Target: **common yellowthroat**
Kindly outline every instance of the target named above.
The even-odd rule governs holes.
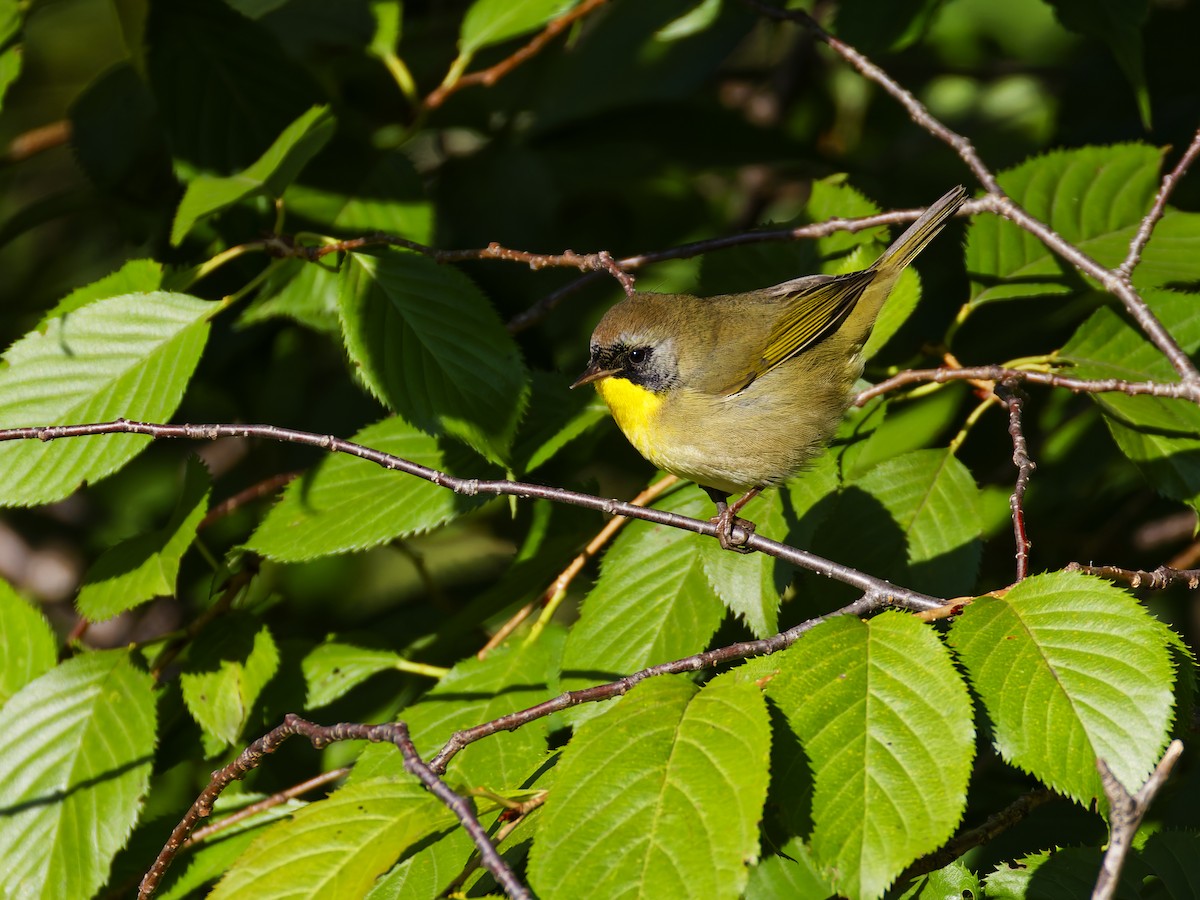
[[[822,450],[849,405],[853,386],[863,369],[862,351],[881,307],[902,272],[946,224],[966,199],[966,190],[959,185],[931,205],[868,269],[843,275],[810,275],[753,291],[709,297],[638,292],[609,309],[592,333],[589,365],[571,387],[595,383],[620,429],[642,456],[661,469],[699,484],[717,504],[718,539],[725,549],[739,549],[744,540],[733,541],[735,523],[749,535],[754,525],[736,518],[737,512],[762,489],[792,477]],[[731,507],[727,500],[738,492],[744,495]]]

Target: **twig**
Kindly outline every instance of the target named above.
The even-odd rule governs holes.
[[[1184,381],[1194,388],[1187,398],[1200,404],[1200,373],[1174,338],[1153,313],[1124,273],[1105,267],[1024,210],[1003,191],[994,175],[983,162],[971,141],[949,128],[931,114],[919,100],[863,55],[825,30],[805,11],[794,9],[782,9],[754,0],[743,0],[751,7],[771,18],[800,22],[869,81],[873,81],[904,107],[913,121],[933,136],[950,146],[964,162],[987,192],[984,202],[985,208],[1008,219],[1032,234],[1081,272],[1097,280],[1105,290],[1118,298],[1142,330],[1168,359]]]
[[[1142,253],[1149,241],[1154,229],[1163,216],[1167,202],[1177,183],[1184,175],[1200,153],[1200,130],[1197,130],[1189,146],[1172,171],[1164,175],[1152,206],[1143,219],[1136,234],[1130,244],[1126,258],[1116,271],[1128,279],[1140,261]]]
[[[618,516],[609,521],[600,531],[542,593],[537,599],[526,604],[508,620],[498,630],[476,654],[479,659],[485,658],[490,651],[501,644],[538,607],[547,608],[558,599],[564,596],[570,584],[587,563],[612,539],[628,519]],[[646,488],[629,502],[637,506],[648,506],[668,488],[679,482],[677,476],[669,475]]]
[[[149,672],[156,682],[160,680],[164,671],[186,646],[206,627],[214,620],[228,611],[237,595],[252,579],[257,572],[256,559],[247,559],[245,568],[235,574],[229,579],[221,596],[186,628],[182,636],[173,641],[163,648],[150,666]]]
[[[718,528],[712,521],[696,519],[675,513],[639,507],[634,504],[555,487],[513,481],[460,478],[405,459],[332,436],[267,425],[225,424],[156,424],[119,419],[112,422],[87,424],[0,429],[0,442],[12,440],[51,440],[114,433],[143,434],[158,439],[214,440],[227,437],[254,438],[294,443],[355,456],[390,470],[401,471],[468,497],[483,494],[548,500],[642,520],[716,538]],[[941,606],[943,601],[891,583],[808,552],[735,528],[733,537],[744,549],[757,551],[867,592],[888,598],[890,602],[909,609],[920,610]]]
[[[1167,748],[1162,758],[1140,790],[1131,795],[1115,776],[1103,759],[1097,759],[1096,764],[1109,805],[1110,839],[1092,895],[1092,900],[1111,900],[1116,894],[1121,871],[1135,835],[1153,799],[1163,785],[1183,751],[1182,741],[1174,740]]]
[[[1010,414],[1008,430],[1013,444],[1013,462],[1018,472],[1013,493],[1010,497],[1010,506],[1016,546],[1016,580],[1020,581],[1027,577],[1029,570],[1029,552],[1031,545],[1026,532],[1024,509],[1024,498],[1032,473],[1036,466],[1029,455],[1022,424],[1022,414],[1025,397],[1014,380],[1005,380],[996,385],[996,393]]]
[[[247,806],[212,824],[193,831],[182,844],[181,849],[187,849],[199,842],[232,826],[345,776],[351,771],[349,767],[343,767],[323,773]]]
[[[301,474],[299,470],[275,475],[248,487],[212,507],[197,525],[197,531],[205,529],[216,521],[229,515],[244,505],[280,490]]]
[[[574,691],[569,691],[529,708],[505,715],[486,723],[455,732],[428,763],[435,772],[442,773],[452,758],[470,744],[501,731],[512,731],[534,720],[586,703],[602,701],[622,696],[643,680],[663,675],[695,672],[727,661],[771,654],[790,646],[805,633],[824,621],[843,615],[864,616],[878,611],[891,602],[886,595],[867,592],[858,600],[836,611],[808,620],[785,631],[768,638],[738,643],[652,666],[611,682]]]
[[[440,86],[429,94],[422,105],[429,110],[436,109],[452,94],[463,88],[474,85],[492,86],[520,65],[537,54],[559,34],[571,25],[605,4],[609,0],[585,0],[579,6],[552,21],[528,43],[499,63],[481,71],[467,74]]]
[[[64,119],[31,129],[18,135],[12,139],[3,154],[3,161],[7,163],[18,163],[45,151],[65,144],[71,139],[72,129],[70,120]]]
[[[1020,822],[1034,810],[1057,796],[1050,790],[1045,788],[1032,791],[1019,798],[1007,807],[991,816],[980,825],[956,836],[940,849],[912,863],[895,881],[895,885],[903,885],[919,876],[945,867],[971,849],[993,839]]]
[[[1045,371],[1008,368],[997,365],[957,368],[948,367],[927,369],[915,369],[904,371],[860,392],[854,399],[854,405],[861,406],[873,398],[912,384],[931,382],[942,383],[958,380],[996,382],[1009,380],[1062,388],[1078,393],[1097,393],[1118,392],[1130,395],[1148,395],[1167,398],[1190,399],[1200,398],[1195,386],[1180,382],[1133,382],[1117,379],[1080,379]]]
[[[1094,566],[1072,562],[1065,567],[1066,571],[1081,572],[1110,580],[1123,582],[1134,588],[1164,589],[1177,584],[1185,585],[1189,589],[1194,590],[1200,587],[1200,569],[1176,569],[1166,565],[1159,566],[1153,571],[1133,570],[1112,566]]]
[[[140,884],[138,896],[140,900],[151,897],[194,824],[211,813],[216,799],[226,787],[260,765],[266,757],[292,736],[306,737],[315,749],[321,749],[333,743],[346,740],[361,740],[392,743],[400,750],[406,771],[415,776],[457,817],[476,845],[484,864],[511,898],[526,900],[531,896],[496,850],[475,814],[471,801],[452,790],[423,761],[413,745],[406,726],[403,722],[374,725],[344,723],[328,726],[320,726],[289,713],[282,724],[251,744],[231,763],[213,773],[210,782],[177,825]]]

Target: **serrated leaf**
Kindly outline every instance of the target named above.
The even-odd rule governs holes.
[[[408,251],[389,251],[378,255],[350,254],[343,266],[339,311],[347,350],[369,392],[423,430],[457,436],[495,462],[504,462],[527,398],[527,377],[519,350],[478,288],[457,270]]]
[[[661,678],[639,684],[611,714],[578,728],[558,767],[557,779],[543,809],[529,864],[530,886],[545,900],[591,896],[738,898],[748,879],[747,866],[758,854],[758,823],[766,793],[770,732],[765,704],[758,687],[729,680],[700,689],[683,677]]]
[[[599,395],[591,391],[570,391],[567,380],[560,374],[535,371],[531,373],[531,389],[529,409],[515,439],[512,453],[514,469],[519,475],[527,474],[549,461],[570,442],[581,436],[608,417],[608,409]]]
[[[1003,189],[1032,215],[1050,225],[1061,236],[1103,264],[1113,267],[1121,262],[1157,188],[1162,155],[1160,149],[1135,143],[1105,147],[1090,147],[1053,152],[1028,161],[997,176]],[[1032,235],[998,216],[975,216],[968,229],[966,264],[972,279],[972,305],[1003,299],[1069,293],[1083,285],[1079,275]],[[1200,245],[1200,228],[1195,225],[1196,215],[1169,211],[1159,224],[1134,276],[1140,286],[1151,287],[1197,279],[1195,261]]]
[[[966,688],[945,647],[929,628],[906,614],[885,613],[867,622],[840,616],[819,626],[776,659],[780,672],[767,686],[768,695],[782,710],[810,760],[814,779],[812,855],[839,892],[853,898],[878,898],[908,863],[935,849],[951,835],[964,810],[974,748],[971,707]]]
[[[700,557],[702,538],[678,529],[631,520],[622,530],[602,561],[599,578],[580,606],[580,617],[568,635],[563,657],[561,684],[564,690],[577,689],[626,675],[654,663],[667,661],[704,650],[725,614],[722,604],[708,583]],[[611,705],[586,704],[567,713],[574,723],[595,716]]]
[[[190,181],[177,210],[171,232],[171,243],[178,247],[197,222],[246,198],[261,192],[276,197],[280,196],[301,170],[332,137],[337,123],[327,106],[318,106],[309,110],[289,125],[257,160],[238,174],[225,177],[199,175]]]
[[[0,780],[0,859],[4,859],[4,889],[25,900],[91,897],[106,881],[112,857],[124,845],[137,818],[150,774],[156,731],[156,714],[151,677],[132,666],[127,650],[90,653],[70,659],[24,687],[0,711],[0,764],[6,776]]]
[[[395,652],[368,648],[327,640],[308,653],[301,664],[308,692],[305,708],[311,710],[327,705],[342,696],[354,687],[378,672],[394,670],[402,657]]]
[[[469,658],[457,664],[418,703],[402,711],[398,717],[407,723],[415,745],[424,758],[428,758],[458,729],[473,726],[525,708],[549,698],[551,673],[557,668],[559,643],[544,636],[536,643],[520,647],[506,646],[493,649],[484,660]],[[539,719],[511,732],[498,733],[461,751],[449,764],[451,782],[469,787],[487,786],[495,791],[518,785],[545,752],[546,718]],[[393,747],[367,747],[355,768],[352,778],[370,778],[397,772],[401,762]]]
[[[181,495],[172,516],[163,528],[131,538],[105,551],[85,575],[76,603],[81,614],[93,621],[104,620],[156,597],[174,594],[182,556],[193,542],[198,525],[207,512],[210,484],[208,470],[194,456],[187,463]]]
[[[781,850],[779,854],[766,857],[751,870],[744,900],[826,900],[835,894],[833,887],[820,873],[806,844],[797,837],[793,837]]]
[[[29,333],[12,345],[4,355],[5,366],[0,371],[0,427],[90,423],[124,418],[162,422],[173,415],[202,352],[216,305],[182,294],[156,292],[121,296],[93,302],[81,309],[49,321],[43,329]],[[46,442],[19,441],[0,444],[0,469],[6,474],[0,487],[0,505],[23,506],[60,501],[84,483],[100,479],[123,466],[149,443],[150,437],[117,434]]]
[[[1143,29],[1148,13],[1148,0],[1046,0],[1054,9],[1057,17],[1064,27],[1077,33],[1104,41],[1108,45],[1134,90],[1143,126],[1149,131],[1151,126],[1150,101],[1143,60]]]
[[[57,640],[45,616],[32,604],[19,595],[7,581],[0,579],[0,646],[4,652],[0,653],[0,708],[24,686],[53,668],[57,660]]]
[[[152,259],[134,259],[126,262],[116,271],[95,281],[74,290],[55,305],[42,319],[43,326],[52,319],[74,311],[94,302],[126,294],[148,293],[159,290],[162,286],[163,274],[162,264]]]
[[[413,778],[397,776],[350,784],[333,794],[298,811],[290,820],[273,826],[252,844],[209,896],[214,900],[228,900],[250,896],[266,900],[275,898],[362,897],[407,848],[455,823],[454,815]]]
[[[331,269],[320,263],[311,263],[297,259],[279,260],[265,279],[259,292],[238,318],[238,325],[248,326],[279,317],[286,317],[315,331],[333,336],[340,335],[337,308],[337,300],[340,281],[337,269]]]
[[[979,877],[958,861],[933,872],[915,879],[912,886],[901,895],[897,900],[956,900],[983,896],[983,889]]]
[[[1099,579],[1076,573],[1061,572],[1027,578],[1001,598],[979,597],[953,625],[950,638],[994,726],[995,744],[1004,759],[1085,806],[1102,794],[1095,758],[1103,758],[1119,781],[1132,793],[1139,789],[1165,747],[1172,715],[1174,672],[1160,626],[1127,592]]]
[[[292,562],[376,546],[392,540],[428,531],[479,505],[481,501],[463,496],[418,477],[391,470],[347,454],[332,454],[320,462],[315,469],[290,484],[247,543],[248,548],[276,561]],[[396,416],[368,426],[352,437],[351,441],[435,469],[463,474],[463,468],[451,453],[449,465],[441,441],[422,433]]]
[[[257,699],[279,667],[279,651],[269,629],[247,614],[235,614],[224,618],[205,629],[192,645],[180,681],[184,701],[191,715],[204,731],[206,754],[210,757],[239,739]]]
[[[1105,414],[1105,422],[1123,453],[1137,464],[1156,488],[1166,495],[1195,505],[1200,504],[1200,408],[1190,401],[1146,396],[1131,396],[1114,392],[1089,395]],[[1083,323],[1059,354],[1076,365],[1071,374],[1081,378],[1176,381],[1177,376],[1167,359],[1138,331],[1109,309],[1103,307]],[[1200,348],[1200,305],[1193,296],[1160,291],[1145,292],[1147,303],[1187,353]]]
[[[1185,900],[1200,896],[1200,867],[1196,867],[1196,861],[1200,856],[1200,835],[1193,831],[1160,831],[1151,835],[1142,846],[1138,854],[1166,891],[1166,896],[1172,900]]]
[[[288,211],[320,224],[337,235],[380,232],[399,236],[421,243],[429,243],[433,238],[434,212],[419,175],[407,157],[399,150],[384,155],[363,171],[337,172],[335,185],[318,187],[307,183],[291,185],[283,196]]]
[[[460,55],[470,57],[484,47],[499,43],[537,28],[575,6],[575,0],[475,0],[465,15],[461,26],[459,43]]]
[[[1024,856],[1013,862],[999,865],[986,879],[986,897],[998,900],[1062,900],[1062,898],[1091,896],[1099,873],[1102,856],[1101,849],[1090,847],[1068,847],[1049,852],[1045,851]],[[1143,896],[1138,885],[1145,870],[1135,855],[1131,855],[1126,862],[1115,891],[1116,900],[1134,900]]]
[[[430,845],[424,846],[411,856],[404,860],[376,882],[365,900],[423,900],[441,895],[447,886],[463,871],[475,850],[475,845],[465,830],[458,828],[447,833]]]

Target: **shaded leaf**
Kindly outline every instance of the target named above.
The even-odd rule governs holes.
[[[952,627],[951,640],[994,726],[994,741],[1000,753],[1009,762],[1085,806],[1103,794],[1095,766],[1096,757],[1105,759],[1115,776],[1132,793],[1137,791],[1157,762],[1167,742],[1174,700],[1172,689],[1175,676],[1161,626],[1128,593],[1102,580],[1076,573],[1061,572],[1031,577],[1014,586],[1002,599],[987,596],[974,601]]]
[[[484,47],[504,41],[539,27],[575,5],[575,0],[475,0],[464,17],[461,27],[459,44],[461,56],[470,57]]]
[[[289,125],[257,160],[238,174],[225,177],[199,175],[190,181],[178,208],[171,230],[171,243],[179,245],[197,222],[245,198],[262,192],[275,197],[281,196],[303,167],[332,137],[336,124],[327,106],[319,106],[309,110]]]
[[[779,705],[810,760],[814,779],[812,855],[839,892],[855,898],[878,898],[908,863],[936,848],[950,836],[963,813],[974,748],[974,733],[967,689],[936,634],[909,615],[887,612],[866,623],[845,615],[819,625],[785,653],[773,657],[780,671],[767,685],[768,696]]]
[[[92,621],[103,620],[159,596],[173,595],[182,557],[193,542],[197,527],[207,511],[210,488],[208,470],[194,456],[187,463],[181,495],[172,516],[163,528],[133,537],[105,551],[86,574],[76,602],[80,613]]]
[[[1066,897],[1091,897],[1099,872],[1102,854],[1101,849],[1090,847],[1068,847],[1049,852],[1041,852],[1024,856],[1010,863],[1002,864],[986,878],[986,896],[998,900],[1059,900]],[[1143,867],[1134,855],[1127,859],[1114,893],[1118,900],[1133,900],[1142,896],[1138,884],[1143,874]]]
[[[758,854],[758,824],[766,792],[770,733],[765,704],[757,686],[726,681],[700,689],[683,677],[661,678],[639,684],[611,714],[580,727],[565,751],[534,842],[529,869],[531,887],[543,898],[595,896],[738,898],[748,879],[747,866]]]
[[[23,687],[0,711],[0,766],[6,774],[0,784],[0,857],[5,861],[4,888],[20,898],[90,897],[106,882],[112,857],[124,845],[136,820],[149,779],[156,734],[156,714],[151,677],[131,666],[128,650],[89,653],[70,659]]]
[[[248,548],[278,561],[299,561],[335,553],[367,549],[397,538],[426,532],[479,505],[480,500],[464,497],[416,476],[392,470],[347,454],[330,454],[315,469],[290,484],[246,544]],[[451,455],[449,463],[440,441],[420,432],[396,416],[366,427],[350,439],[354,442],[438,470],[452,469],[456,475],[464,472]]]
[[[4,355],[5,366],[0,371],[0,427],[106,422],[122,417],[155,422],[167,421],[177,407],[202,352],[216,305],[182,294],[155,292],[107,298],[49,321],[43,329],[29,333],[12,345]],[[146,446],[151,438],[135,435],[108,435],[47,442],[19,441],[0,444],[0,467],[6,474],[0,489],[0,504],[20,506],[53,502],[69,495],[83,483],[97,480],[119,469]]]
[[[456,436],[498,463],[506,458],[527,398],[527,376],[517,347],[478,288],[456,269],[438,264],[419,254],[396,250],[375,255],[351,254],[343,265],[339,310],[346,347],[370,393],[424,430]]]
[[[781,850],[779,854],[765,857],[751,870],[745,894],[746,900],[826,900],[835,894],[833,887],[820,873],[808,847],[799,837],[793,837]]]

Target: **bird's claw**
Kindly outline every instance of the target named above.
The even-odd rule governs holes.
[[[750,538],[755,533],[756,525],[751,521],[736,517],[732,509],[727,507],[721,511],[719,515],[710,520],[717,528],[717,538],[722,549],[745,554],[754,551],[746,545]],[[735,529],[740,530],[741,534],[735,537]]]

